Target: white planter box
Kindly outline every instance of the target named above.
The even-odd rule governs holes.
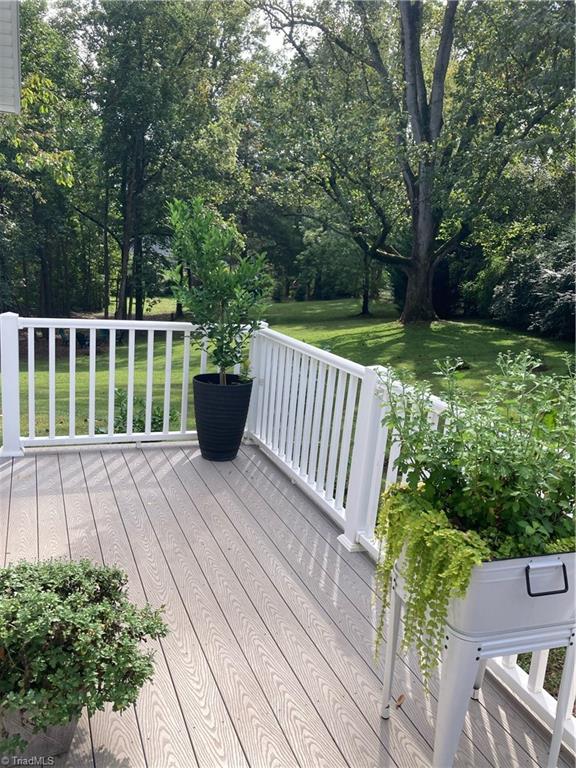
[[[451,628],[465,635],[491,635],[559,625],[576,624],[576,552],[492,561],[474,567],[466,596],[452,601],[449,607],[447,622]],[[404,581],[401,575],[402,563],[401,558],[396,566],[397,588],[402,596],[404,592]]]

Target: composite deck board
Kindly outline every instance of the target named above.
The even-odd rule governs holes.
[[[383,654],[374,660],[374,642],[377,617],[374,612],[373,594],[367,586],[347,564],[335,562],[335,554],[326,541],[323,546],[317,545],[305,520],[296,509],[279,501],[275,501],[276,511],[271,509],[267,501],[270,497],[270,488],[256,488],[239,468],[245,469],[242,462],[233,462],[224,471],[228,480],[248,505],[253,516],[261,522],[266,521],[266,529],[276,544],[286,556],[294,558],[294,553],[300,549],[302,554],[293,564],[311,589],[317,594],[321,592],[324,598],[322,604],[334,619],[345,613],[349,620],[341,625],[343,631],[379,679],[382,673]],[[493,723],[489,735],[476,702],[470,708],[461,743],[464,760],[469,759],[469,746],[465,742],[466,735],[493,764],[505,764],[500,756],[509,750],[510,737],[497,722]],[[422,702],[424,698],[418,678],[411,674],[411,679],[403,681],[402,688],[408,683],[412,691],[410,701]],[[512,751],[508,765],[519,766],[534,764],[529,755],[522,750],[517,758]],[[431,740],[433,724],[428,716],[416,719],[417,712],[411,712],[415,723],[421,730],[426,722]],[[436,699],[431,697],[429,711],[435,717]]]
[[[11,494],[12,479],[13,461],[10,457],[6,459],[0,459],[0,567],[4,566],[6,554],[9,519],[9,510]]]
[[[526,719],[514,706],[509,697],[487,676],[480,695],[480,701],[471,704],[464,731],[489,757],[495,765],[539,765],[546,762],[548,741],[539,728]],[[333,524],[259,451],[245,445],[239,457],[234,463],[254,488],[267,499],[274,498],[274,512],[311,552],[310,542],[316,540],[313,531],[317,531],[336,550],[340,545],[334,540],[339,532]],[[343,625],[366,662],[373,667],[377,674],[382,675],[382,656],[375,662],[372,644],[366,640],[371,634],[364,623],[365,619],[375,627],[374,612],[367,604],[378,596],[371,589],[361,601],[355,601],[355,592],[350,590],[352,581],[355,590],[363,590],[362,584],[349,575],[342,579],[342,572],[353,566],[349,559],[333,568],[328,567],[334,558],[322,556],[321,565],[336,581],[362,615],[362,620],[357,616]],[[365,565],[375,570],[365,554],[348,555],[363,564],[354,569],[365,576]],[[407,659],[402,656],[399,661],[417,672],[418,664],[412,653]],[[437,695],[438,684],[435,678],[431,685],[433,694]],[[323,552],[323,545],[315,544],[315,552]],[[370,580],[364,577],[364,584],[368,585]],[[274,489],[282,495],[274,496]],[[324,579],[319,579],[319,583],[324,584]],[[252,472],[247,460],[252,464]]]
[[[187,451],[188,469],[187,481],[194,487],[194,493],[202,493],[202,487],[195,478],[193,472],[206,484],[209,498],[216,500],[209,523],[226,542],[231,563],[235,563],[244,584],[285,654],[302,681],[307,681],[308,689],[322,718],[338,743],[346,758],[354,768],[374,764],[410,766],[414,767],[430,765],[426,755],[427,745],[419,736],[409,740],[404,729],[395,721],[390,728],[385,727],[379,718],[377,725],[368,721],[353,689],[347,689],[330,664],[330,649],[324,646],[318,647],[294,613],[289,603],[291,593],[299,589],[291,570],[277,553],[272,552],[250,519],[239,499],[231,492],[215,466],[199,457],[198,452]],[[306,601],[306,596],[301,592],[298,597]]]
[[[149,647],[155,652],[155,672],[153,680],[144,686],[137,702],[136,708],[146,759],[149,766],[162,766],[168,768],[179,768],[183,765],[196,766],[197,762],[191,744],[170,673],[160,642],[152,642]],[[147,600],[138,569],[102,457],[98,452],[80,452],[80,455],[105,564],[120,566],[128,574],[130,598],[142,606]]]
[[[423,744],[426,759],[433,740],[431,716],[421,705],[425,702],[422,687],[416,678],[396,682],[396,697],[408,687],[411,693],[398,718],[394,717],[385,726],[380,717],[380,679],[363,661],[339,624],[339,612],[343,612],[346,600],[338,591],[337,583],[328,579],[326,572],[321,570],[316,561],[306,556],[307,550],[290,542],[290,536],[278,537],[279,532],[287,533],[283,522],[271,516],[267,504],[244,479],[233,464],[218,469],[235,492],[238,500],[253,519],[248,521],[250,541],[258,539],[258,548],[268,552],[268,561],[276,569],[275,563],[286,561],[287,571],[295,577],[284,585],[282,593],[290,598],[290,604],[295,615],[317,646],[329,649],[327,656],[329,663],[348,690],[355,691],[355,698],[360,709],[375,732],[379,734],[386,727],[388,739],[403,738],[395,730],[406,726],[404,715],[426,738],[428,750]],[[490,766],[489,762],[465,740],[455,765],[467,765]],[[373,629],[366,627],[366,644],[373,654]],[[266,528],[261,526],[265,519],[267,523]]]
[[[166,456],[146,450],[142,465],[131,464],[148,488],[147,496],[154,499],[154,510],[150,515],[165,553],[170,553],[173,571],[182,588],[188,595],[197,615],[197,630],[210,650],[220,674],[232,678],[223,684],[227,689],[232,684],[249,697],[244,713],[253,717],[243,717],[242,708],[235,717],[241,737],[249,744],[255,740],[256,764],[265,759],[264,765],[336,766],[342,763],[340,757],[328,734],[310,716],[310,704],[304,692],[297,689],[290,669],[278,654],[267,630],[253,610],[225,557],[205,525],[201,516]]]
[[[149,562],[153,562],[158,575],[158,582],[168,586],[162,595],[168,624],[174,628],[163,643],[167,647],[171,639],[179,639],[179,644],[174,646],[170,662],[188,723],[197,727],[201,718],[208,720],[219,753],[198,762],[207,766],[229,763],[236,765],[249,764],[255,768],[290,766],[294,764],[294,756],[258,685],[223,620],[219,621],[219,610],[199,572],[187,571],[186,556],[176,548],[185,544],[171,536],[166,540],[169,510],[143,456],[132,457],[130,468],[122,454],[106,454],[105,459],[111,473],[119,483],[131,514],[126,515],[129,534],[134,541],[145,545]],[[187,679],[200,666],[204,668],[205,677],[198,680],[197,691],[188,688]],[[192,637],[194,652],[184,650],[187,636]],[[162,549],[159,536],[163,536],[168,557]],[[186,659],[186,667],[177,668],[180,658]],[[229,723],[227,729],[222,727],[223,722]],[[188,707],[196,700],[196,708]]]
[[[62,489],[59,480],[57,456],[42,456],[37,463],[36,457],[31,457],[24,461],[14,461],[13,470],[13,484],[10,509],[10,530],[21,531],[28,525],[34,525],[34,535],[13,540],[10,545],[10,562],[22,559],[34,562],[38,557],[38,541],[46,539],[41,553],[44,558],[68,558],[69,552],[65,526]],[[61,768],[71,768],[76,765],[82,768],[93,768],[93,756],[88,719],[84,712],[75,733],[71,747],[67,755],[60,758],[55,763]],[[55,537],[47,530],[37,528],[38,522],[49,518],[61,536]],[[37,497],[38,463],[40,467],[40,480],[47,482],[47,493],[40,498]],[[51,473],[55,465],[56,472]]]
[[[316,710],[313,702],[274,639],[272,634],[250,598],[236,572],[228,560],[228,548],[220,543],[218,533],[213,534],[205,520],[214,515],[210,496],[195,491],[191,505],[187,467],[178,466],[181,454],[168,452],[163,463],[149,455],[150,465],[160,480],[170,500],[179,523],[199,563],[209,577],[215,595],[225,612],[232,629],[270,701],[301,765],[323,767],[347,765],[344,758]]]
[[[251,445],[242,445],[237,459],[238,463],[247,460],[252,466],[248,470],[248,465],[244,464],[251,477],[253,483],[257,488],[259,477],[264,477],[276,490],[274,496],[279,499],[283,497],[300,509],[315,530],[328,540],[341,558],[345,562],[375,591],[376,586],[374,566],[369,557],[363,553],[357,553],[350,552],[334,538],[335,525],[329,518],[318,510],[310,499],[306,497],[288,477],[280,472],[261,450]],[[314,509],[311,514],[306,514],[310,508]]]
[[[72,559],[79,560],[85,558],[97,563],[104,562],[92,511],[91,503],[84,477],[83,466],[78,453],[62,453],[58,458],[63,492],[70,552]],[[146,762],[135,709],[131,707],[121,713],[113,710],[111,705],[107,705],[105,710],[97,712],[90,718],[90,727],[94,760],[96,768],[120,768],[124,765],[128,765],[132,768],[145,768]]]
[[[372,653],[377,609],[373,563],[362,553],[350,553],[337,542],[338,528],[256,448],[244,445],[236,462],[217,465],[202,460],[196,447],[173,447],[38,450],[18,459],[0,460],[0,563],[43,557],[73,557],[118,565],[128,572],[130,596],[138,603],[164,604],[171,635],[154,645],[156,662],[155,680],[145,686],[135,707],[121,714],[107,710],[81,719],[70,753],[56,763],[59,768],[335,768],[427,767],[431,764],[436,684],[426,697],[416,663],[411,654],[398,660],[394,694],[406,693],[405,701],[386,723],[379,718],[382,666]],[[472,703],[455,764],[461,768],[534,767],[545,763],[548,739],[498,686],[487,679],[479,703]]]
[[[6,564],[13,563],[22,559],[33,560],[37,559],[38,553],[36,463],[36,455],[22,457],[13,462],[12,479],[10,496],[9,519],[5,557]]]

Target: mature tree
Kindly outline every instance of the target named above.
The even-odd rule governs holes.
[[[89,9],[82,21],[86,45],[91,53],[91,69],[87,81],[98,106],[102,122],[101,150],[103,161],[105,187],[118,194],[120,221],[118,236],[121,247],[117,316],[124,317],[127,311],[130,259],[132,254],[132,279],[137,319],[142,317],[145,294],[145,236],[161,239],[165,234],[165,199],[180,192],[182,181],[198,162],[200,151],[194,156],[194,147],[202,149],[206,155],[218,155],[219,148],[218,124],[228,108],[227,87],[236,87],[233,77],[235,64],[241,72],[243,53],[248,47],[244,38],[248,9],[241,3],[188,3],[181,0],[167,0],[160,3],[146,2],[122,3],[105,1]],[[189,195],[199,190],[187,189]]]
[[[69,47],[66,39],[47,16],[45,3],[29,0],[21,7],[22,87],[22,113],[17,116],[3,116],[0,120],[0,279],[3,306],[28,313],[34,311],[47,315],[68,312],[79,307],[91,309],[98,303],[98,291],[93,272],[94,263],[99,254],[87,245],[93,241],[93,229],[81,226],[71,201],[71,191],[80,170],[76,167],[74,148],[90,121],[89,110],[80,97],[79,62],[74,49]],[[86,256],[82,260],[76,256],[84,251]]]
[[[410,248],[402,254],[392,253],[383,246],[378,249],[381,256],[404,271],[408,280],[402,321],[428,320],[435,317],[432,295],[434,273],[439,261],[468,237],[506,168],[529,141],[554,152],[554,137],[568,116],[571,103],[574,7],[568,2],[464,2],[450,0],[444,5],[407,0],[394,5],[387,2],[326,0],[316,3],[266,1],[261,4],[274,28],[283,30],[301,59],[310,61],[310,50],[317,51],[320,46],[332,54],[333,67],[339,66],[343,54],[363,77],[357,81],[379,105],[381,130],[387,131],[394,142],[397,176],[402,179],[410,221]]]

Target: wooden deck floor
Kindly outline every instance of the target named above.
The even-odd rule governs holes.
[[[406,694],[405,702],[386,723],[379,716],[382,665],[372,657],[376,613],[372,563],[365,555],[348,553],[336,542],[337,530],[256,448],[244,447],[236,461],[221,465],[204,462],[195,446],[35,452],[18,459],[0,461],[0,562],[61,556],[116,563],[129,573],[131,598],[165,606],[170,635],[156,646],[156,677],[144,689],[136,706],[120,715],[109,711],[81,720],[70,754],[60,764],[75,768],[190,768],[244,768],[320,768],[393,766],[424,768],[430,765],[436,698],[425,696],[413,659],[399,662],[394,695]],[[487,680],[479,702],[472,702],[455,765],[532,768],[545,762],[547,739],[494,684]]]

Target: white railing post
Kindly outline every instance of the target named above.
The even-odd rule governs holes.
[[[358,551],[364,548],[358,542],[359,535],[365,531],[369,519],[373,517],[373,512],[370,508],[370,501],[379,498],[379,494],[373,494],[373,483],[381,484],[381,479],[374,471],[376,449],[382,416],[380,399],[378,395],[378,375],[372,368],[366,368],[362,380],[362,384],[357,413],[355,434],[348,488],[344,533],[338,537],[338,541],[349,551]]]
[[[24,453],[21,440],[20,427],[19,336],[19,318],[17,314],[8,312],[0,315],[0,361],[2,392],[2,426],[3,442],[0,456],[7,457],[20,456]]]
[[[250,373],[253,380],[253,384],[246,426],[246,436],[249,440],[256,431],[257,425],[258,402],[261,395],[261,389],[262,385],[261,376],[261,355],[262,341],[257,330],[253,335],[250,341],[249,359]],[[267,328],[267,323],[262,325]]]

